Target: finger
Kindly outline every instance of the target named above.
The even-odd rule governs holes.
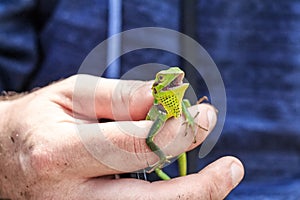
[[[122,122],[114,122],[95,124],[82,124],[78,125],[78,136],[76,144],[76,152],[74,152],[74,144],[70,150],[64,150],[65,153],[71,152],[71,155],[60,155],[65,157],[72,158],[70,165],[74,167],[74,173],[83,177],[92,177],[125,172],[130,172],[146,168],[149,164],[153,164],[158,161],[158,156],[148,148],[145,141],[152,123],[151,121],[143,121],[133,122],[126,121]],[[186,127],[183,123],[185,119],[182,117],[178,119],[172,119],[168,120],[161,130],[153,140],[159,145],[166,155],[176,156],[190,148],[197,146],[202,142],[212,129],[216,122],[216,116],[215,109],[211,106],[207,104],[201,104],[190,108],[191,114],[199,112],[196,119],[197,123],[204,127],[207,127],[209,131],[206,131],[200,128],[197,129],[197,143],[193,144],[194,138],[194,133],[190,132],[186,136]]]
[[[153,98],[151,92],[151,82],[109,79],[88,75],[76,75],[58,83],[55,87],[63,96],[58,99],[58,102],[78,115],[77,117],[86,116],[96,118],[96,119],[103,118],[118,120],[139,120],[144,119],[153,102]]]
[[[83,197],[86,199],[198,199],[224,199],[233,188],[236,187],[243,177],[244,173],[243,166],[240,161],[232,157],[224,157],[211,164],[198,173],[173,179],[169,181],[159,181],[151,183],[145,181],[134,179],[121,179],[113,180],[93,179],[88,181],[81,185],[79,189],[76,190],[76,199],[82,199]]]
[[[97,88],[95,96],[96,104],[95,108],[98,115],[107,118],[117,120],[138,120],[145,119],[147,113],[151,107],[153,103],[153,97],[151,91],[152,82],[136,81],[123,80],[101,79],[101,81],[97,83]],[[105,98],[102,97],[105,96]]]
[[[162,181],[154,183],[154,187],[156,187],[152,189],[157,192],[159,196],[163,199],[169,198],[169,194],[164,192],[168,190],[173,192],[174,197],[183,197],[186,199],[224,199],[233,188],[236,187],[243,177],[244,173],[244,169],[242,163],[237,159],[233,157],[224,157],[220,159],[209,165],[198,173],[190,175],[186,177],[181,177],[171,180],[169,184],[165,184]]]

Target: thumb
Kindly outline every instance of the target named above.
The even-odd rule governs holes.
[[[167,199],[169,194],[164,191],[170,190],[172,187],[177,188],[175,193],[171,195],[178,196],[182,195],[186,199],[224,199],[228,195],[231,190],[237,186],[242,179],[244,175],[244,169],[242,163],[237,159],[231,156],[227,156],[219,159],[206,167],[198,173],[189,175],[186,177],[181,177],[173,179],[170,181],[169,185],[163,184],[163,181],[161,181],[156,183],[157,190],[158,195],[161,195],[159,199]]]
[[[143,199],[189,199],[193,200],[217,199],[224,199],[232,189],[236,187],[243,177],[244,173],[244,169],[243,166],[239,160],[233,157],[223,157],[208,166],[198,173],[172,179],[169,181],[158,181],[151,183],[145,181],[134,179],[119,179],[115,180],[105,179],[91,179],[80,185],[74,194],[77,199],[134,199],[138,198]]]

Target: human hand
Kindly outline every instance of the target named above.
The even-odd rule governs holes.
[[[0,160],[0,198],[23,199],[153,199],[223,199],[239,182],[242,178],[244,173],[242,164],[236,159],[232,157],[221,158],[198,173],[182,177],[175,178],[169,181],[157,181],[152,183],[142,180],[124,178],[116,179],[112,175],[137,170],[147,167],[149,163],[155,163],[159,158],[147,148],[145,138],[153,122],[143,120],[151,106],[153,100],[150,89],[152,83],[137,81],[125,81],[113,80],[84,75],[74,76],[41,89],[14,100],[0,102]],[[205,104],[190,107],[191,113],[201,112],[196,119],[199,124],[208,128],[208,132],[201,129],[197,130],[197,143],[193,144],[193,133],[185,136],[185,129],[182,125],[183,120],[169,120],[156,137],[158,144],[162,146],[167,155],[177,155],[186,150],[190,150],[200,144],[212,129],[216,121],[216,113],[212,106]],[[110,119],[116,122],[98,123],[97,119]]]

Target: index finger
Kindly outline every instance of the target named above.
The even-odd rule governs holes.
[[[72,111],[75,117],[79,118],[84,117],[99,119],[103,118],[115,120],[139,120],[144,119],[153,102],[153,98],[151,92],[151,82],[141,81],[133,81],[125,80],[109,79],[88,75],[81,74],[70,77],[58,83],[54,89],[59,91],[61,96],[57,102],[67,109]]]

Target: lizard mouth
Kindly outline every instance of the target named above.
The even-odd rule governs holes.
[[[169,84],[161,90],[165,91],[171,89],[173,89],[177,87],[182,85],[183,83],[184,74],[180,74],[169,83],[171,84]]]

